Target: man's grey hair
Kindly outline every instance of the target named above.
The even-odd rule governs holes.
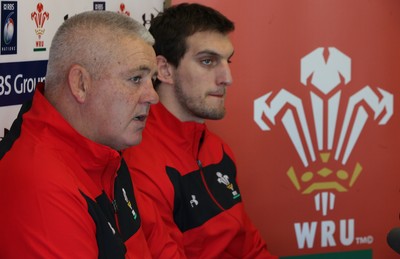
[[[112,56],[112,48],[118,48],[119,43],[122,38],[131,37],[141,39],[150,45],[154,45],[154,39],[144,26],[130,17],[125,15],[109,11],[87,11],[73,16],[65,21],[58,29],[53,38],[49,53],[46,78],[46,86],[55,86],[67,80],[68,70],[74,64],[79,64],[86,68],[93,77],[98,78],[103,72]]]

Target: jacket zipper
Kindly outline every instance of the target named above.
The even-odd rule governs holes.
[[[218,202],[212,194],[209,188],[208,187],[207,183],[204,176],[202,163],[201,160],[198,159],[197,162],[197,164],[199,167],[201,178],[206,189],[209,195],[215,204],[223,211],[225,211],[225,210]]]

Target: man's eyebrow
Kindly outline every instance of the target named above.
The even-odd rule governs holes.
[[[197,56],[208,55],[212,56],[216,56],[220,57],[221,55],[221,54],[212,50],[203,50],[199,52],[195,55]]]
[[[195,55],[197,56],[206,55],[216,56],[218,57],[222,57],[224,56],[219,53],[212,50],[204,50],[199,52]],[[229,59],[234,55],[234,51],[230,54],[232,55],[229,55],[228,59]]]
[[[139,71],[144,72],[151,72],[152,70],[149,66],[145,65],[141,65],[139,66],[138,66],[129,70],[130,73],[134,73]]]
[[[145,71],[151,71],[151,68],[150,67],[145,65],[143,65],[139,66],[136,70]]]

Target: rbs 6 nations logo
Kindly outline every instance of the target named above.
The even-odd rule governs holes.
[[[313,194],[315,210],[325,217],[335,206],[335,193],[349,191],[353,186],[362,172],[362,162],[347,163],[368,119],[375,120],[378,125],[385,125],[393,114],[393,94],[378,87],[364,86],[348,98],[343,98],[342,93],[351,80],[351,59],[336,48],[331,47],[327,49],[319,47],[301,59],[301,83],[309,89],[310,111],[305,109],[304,101],[287,90],[283,89],[274,94],[270,92],[254,100],[254,120],[263,131],[271,130],[267,123],[274,125],[280,119],[304,167],[300,169],[290,165],[287,171],[287,176],[298,191],[305,195]],[[295,225],[296,233],[299,240],[300,226]],[[354,220],[349,220],[349,228],[353,227],[354,235]],[[311,230],[313,226],[302,226]],[[298,241],[300,247],[305,246]]]

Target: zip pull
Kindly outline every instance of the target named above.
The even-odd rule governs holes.
[[[115,199],[112,201],[112,205],[115,213],[119,212],[118,211],[117,201]]]
[[[197,160],[197,163],[200,169],[202,169],[202,162],[199,160]]]

